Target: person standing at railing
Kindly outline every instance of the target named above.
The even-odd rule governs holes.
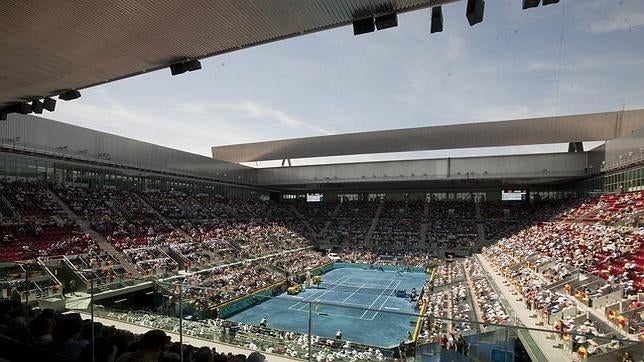
[[[68,292],[71,293],[72,296],[75,296],[76,288],[76,283],[74,279],[71,279],[69,282],[69,288]]]

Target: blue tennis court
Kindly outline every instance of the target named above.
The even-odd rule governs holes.
[[[303,333],[307,333],[309,307],[311,303],[312,327],[312,334],[333,338],[338,328],[342,330],[343,339],[363,343],[386,347],[395,345],[407,338],[407,334],[414,329],[418,312],[413,304],[406,298],[397,297],[396,291],[403,290],[409,293],[413,287],[420,291],[427,276],[423,273],[381,271],[368,269],[346,268],[338,268],[330,271],[322,276],[323,281],[319,289],[314,287],[306,290],[295,296],[282,295],[234,315],[229,319],[258,326],[262,318],[266,316],[269,327]]]

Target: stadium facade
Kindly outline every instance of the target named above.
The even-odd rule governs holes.
[[[644,187],[644,110],[627,111],[558,117],[373,132],[228,146],[213,147],[213,158],[203,156],[29,115],[11,114],[8,120],[0,123],[0,175],[10,178],[37,179],[53,183],[119,187],[134,189],[168,189],[200,191],[230,197],[287,200],[305,198],[307,194],[322,194],[325,200],[333,202],[348,199],[367,199],[389,194],[390,198],[425,198],[432,194],[437,198],[466,199],[475,197],[498,201],[504,189],[525,190],[534,198],[560,198],[592,192],[638,191]],[[569,152],[471,157],[453,157],[432,159],[367,162],[260,168],[247,167],[236,162],[336,155],[480,147],[546,144],[569,143]],[[601,145],[588,151],[579,146],[585,141],[606,141]]]

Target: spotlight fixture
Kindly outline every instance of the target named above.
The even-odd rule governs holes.
[[[38,114],[42,114],[44,105],[43,102],[37,99],[34,99],[31,104],[32,110],[34,113]]]
[[[52,113],[55,109],[56,104],[56,100],[50,97],[45,97],[43,100],[43,108],[48,111]]]
[[[395,27],[398,25],[397,18],[397,14],[395,13],[389,13],[391,14],[387,14],[379,16],[375,18],[375,25],[378,30],[381,30],[393,27]]]
[[[197,70],[202,69],[201,63],[197,60],[191,60],[187,61],[173,64],[170,65],[171,74],[174,76],[175,75],[183,74],[183,73]]]
[[[76,90],[71,89],[73,90],[68,90],[64,92],[59,95],[59,99],[66,101],[68,101],[76,99],[81,97],[80,91]]]
[[[28,103],[17,103],[6,107],[1,111],[4,113],[16,113],[27,114],[32,112],[32,108],[30,104]]]
[[[202,69],[201,63],[197,60],[193,60],[186,63],[186,67],[188,71],[193,71]]]
[[[30,104],[28,103],[20,103],[18,106],[18,112],[16,113],[27,114],[28,114],[32,112],[32,108]]]
[[[523,5],[522,7],[524,10],[529,8],[533,8],[538,6],[541,0],[523,0]]]
[[[471,26],[475,25],[483,21],[485,1],[483,0],[468,0],[466,11],[466,16],[470,25]]]
[[[443,30],[443,19],[442,8],[441,6],[437,6],[432,8],[431,18],[430,33],[442,32]]]
[[[176,75],[184,73],[187,71],[184,64],[182,63],[171,64],[170,67],[171,73],[173,76]]]
[[[374,32],[375,29],[373,17],[368,17],[370,18],[366,18],[353,21],[353,25],[354,35],[359,35]]]
[[[545,6],[547,5],[559,3],[559,0],[543,0],[542,4]]]

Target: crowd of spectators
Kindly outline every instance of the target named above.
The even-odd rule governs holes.
[[[373,247],[380,248],[388,248],[398,250],[407,248],[411,245],[418,245],[421,238],[421,232],[422,218],[410,218],[402,217],[398,219],[390,218],[379,218],[376,226],[370,239],[370,243]]]
[[[419,338],[424,341],[441,343],[442,346],[450,340],[455,341],[457,335],[470,334],[477,330],[477,327],[472,325],[470,321],[475,320],[475,316],[469,289],[465,280],[462,260],[438,265],[432,274],[432,278],[423,287],[420,298],[417,303],[420,308],[424,304],[426,311],[422,318]]]
[[[124,278],[127,274],[126,270],[114,256],[104,251],[98,250],[96,251],[92,251],[86,254],[80,254],[68,255],[67,258],[75,270],[83,275],[88,280],[92,279],[100,283],[108,284]]]
[[[136,248],[123,250],[123,253],[131,260],[133,264],[137,266],[144,275],[153,275],[170,274],[178,270],[178,263],[158,247],[143,247],[141,248]]]
[[[322,252],[307,249],[284,254],[265,259],[262,262],[276,267],[285,272],[288,276],[293,276],[304,273],[311,270],[328,263],[332,260]]]
[[[336,253],[342,262],[352,263],[371,264],[381,266],[387,265],[403,267],[426,267],[433,258],[427,251],[418,251],[398,252],[385,249],[365,248],[355,248],[346,248],[342,249]]]
[[[178,192],[137,192],[57,186],[54,191],[80,219],[86,220],[146,275],[175,273],[180,265],[171,255],[179,255],[188,270],[230,262],[234,264],[183,276],[188,297],[197,306],[207,310],[285,279],[287,275],[301,274],[329,261],[322,253],[303,248],[312,245],[311,235],[327,230],[319,238],[345,246],[338,254],[342,261],[377,265],[426,266],[431,262],[429,253],[418,244],[424,237],[431,250],[476,246],[481,237],[481,227],[490,245],[484,253],[522,296],[528,308],[554,315],[573,307],[571,295],[544,289],[545,285],[560,281],[576,271],[597,275],[611,285],[623,288],[625,297],[644,291],[644,228],[637,228],[644,206],[644,192],[608,195],[580,201],[513,204],[494,202],[481,203],[449,201],[414,202],[400,201],[361,201],[332,204],[281,205],[266,201],[234,200],[207,195]],[[47,186],[37,183],[1,182],[2,242],[0,261],[57,255],[78,255],[69,259],[79,269],[93,268],[100,279],[116,278],[124,269],[114,267],[119,261],[102,251],[89,234],[82,233],[78,224],[67,216]],[[425,286],[422,300],[428,307],[423,324],[423,338],[439,341],[447,335],[467,334],[474,328],[470,323],[475,309],[481,312],[480,321],[493,324],[505,324],[509,318],[498,297],[477,263],[468,261],[439,264],[429,285]],[[436,320],[439,316],[454,318],[453,324]],[[547,265],[535,276],[535,266]],[[233,263],[256,258],[261,260]],[[29,288],[18,284],[14,289]],[[424,226],[427,234],[421,235]]]
[[[480,312],[479,319],[480,322],[494,324],[504,324],[509,322],[510,318],[501,302],[500,297],[492,287],[491,283],[484,275],[481,265],[476,260],[468,259],[464,261],[464,266],[469,274],[472,281],[472,290],[473,298],[476,302]]]
[[[642,277],[644,256],[642,245],[644,241],[644,229],[637,229],[625,223],[637,208],[640,197],[637,193],[629,194],[604,196],[587,200],[558,214],[548,222],[539,222],[512,235],[501,239],[483,251],[483,255],[508,282],[510,286],[521,296],[526,308],[561,336],[564,343],[570,343],[572,350],[592,355],[602,350],[601,340],[608,341],[616,335],[603,322],[577,314],[579,303],[590,306],[589,297],[598,298],[620,287],[625,299],[643,291]],[[575,273],[588,274],[583,280],[605,280],[589,283],[575,292],[564,281],[579,280]],[[570,333],[577,334],[572,340],[565,338]]]
[[[546,275],[550,282],[559,280],[567,275],[572,267],[590,273],[595,274],[607,280],[612,284],[617,284],[623,287],[626,295],[634,294],[643,290],[644,286],[641,275],[644,267],[644,252],[642,248],[644,241],[644,229],[636,230],[631,228],[607,226],[596,223],[592,224],[563,222],[548,222],[535,225],[508,238],[501,239],[495,248],[503,250],[521,260],[525,260],[529,257],[538,260],[542,263],[550,260],[555,262]]]
[[[341,204],[330,221],[325,233],[321,234],[320,238],[335,244],[346,244],[352,246],[363,246],[368,244],[366,239],[380,203],[375,201],[348,201]]]
[[[443,249],[450,248],[468,247],[472,246],[477,242],[478,238],[477,224],[473,221],[464,220],[453,217],[440,218],[432,219],[428,227],[428,231],[427,242],[434,247]]]
[[[183,324],[183,332],[188,336],[195,336],[203,339],[220,341],[229,344],[241,346],[256,353],[260,351],[295,359],[307,359],[309,354],[308,335],[300,333],[270,328],[270,320],[268,327],[264,327],[217,318],[213,318],[205,320],[185,320]],[[326,361],[371,361],[390,360],[393,355],[391,349],[379,349],[374,347],[348,341],[322,337],[313,335],[311,339],[311,356],[313,360],[321,362]],[[177,318],[158,315],[152,315],[141,312],[129,312],[125,313],[113,312],[108,312],[107,317],[151,328],[159,328],[177,333]]]
[[[609,194],[593,197],[588,199],[578,207],[570,209],[560,215],[563,219],[571,221],[581,221],[595,223],[600,223],[606,225],[613,225],[621,223],[628,226],[640,226],[639,222],[642,211],[644,211],[644,191],[639,191],[619,194]]]
[[[185,287],[184,291],[187,298],[192,304],[203,310],[211,310],[222,303],[251,293],[257,290],[268,286],[280,280],[283,280],[283,276],[275,272],[264,267],[259,262],[246,262],[186,275],[182,279],[183,283]]]
[[[141,335],[97,322],[93,323],[88,320],[83,320],[78,313],[70,313],[62,314],[49,309],[40,310],[28,309],[25,315],[25,305],[14,301],[1,301],[0,306],[0,334],[4,337],[1,342],[5,348],[0,348],[0,357],[16,360],[84,361],[112,362],[149,361],[179,361],[183,349],[183,361],[190,362],[234,362],[263,362],[267,357],[257,352],[252,352],[247,355],[240,354],[236,355],[219,353],[213,348],[206,347],[198,348],[185,344],[182,349],[178,342],[172,343],[171,338],[163,330],[153,329]],[[91,354],[94,349],[94,358]]]
[[[140,236],[153,235],[157,232],[170,229],[152,208],[142,201],[135,192],[118,190],[107,188],[92,188],[80,187],[58,186],[53,189],[77,216],[88,221],[93,229],[106,236],[118,240],[128,237],[133,238]]]
[[[89,235],[82,233],[79,226],[63,212],[61,207],[50,192],[46,185],[35,182],[17,182],[0,182],[0,261],[12,261],[56,255],[84,253],[96,249],[96,245]]]

